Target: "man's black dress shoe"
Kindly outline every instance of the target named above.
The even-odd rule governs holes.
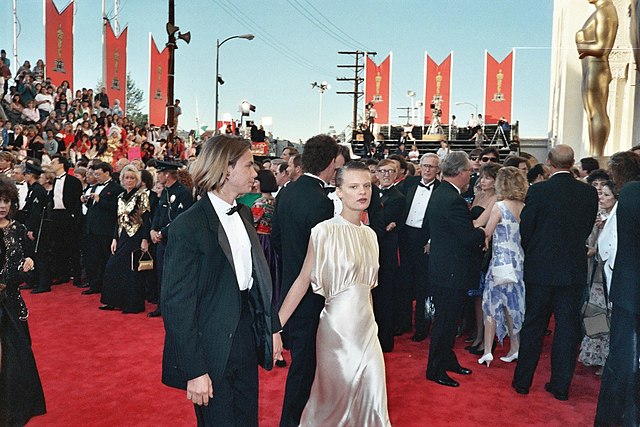
[[[93,289],[88,289],[86,290],[81,292],[82,295],[88,295],[97,294],[101,293],[101,291]]]
[[[283,360],[277,360],[275,361],[275,365],[278,367],[283,368],[287,366],[287,364],[286,360],[282,359]]]
[[[51,289],[33,289],[31,292],[31,294],[38,294],[42,293],[51,292]]]
[[[518,394],[525,395],[529,394],[529,388],[526,388],[517,386],[515,382],[512,382],[512,387]]]
[[[545,391],[549,392],[550,393],[558,400],[563,401],[567,401],[568,399],[568,395],[566,394],[562,394],[557,392],[551,387],[551,383],[545,383],[544,387]]]
[[[458,367],[454,369],[449,369],[446,371],[462,375],[468,375],[472,374],[472,371],[470,369],[461,367]]]
[[[88,283],[86,284],[81,281],[82,280],[77,279],[73,281],[73,286],[80,288],[82,288],[89,287]]]
[[[460,384],[445,374],[445,375],[442,376],[437,378],[431,378],[427,375],[427,380],[433,381],[441,385],[451,387],[459,387]]]
[[[97,308],[101,309],[99,310],[111,311],[115,310],[115,307],[110,305],[104,305]]]
[[[414,342],[420,342],[426,340],[427,336],[428,336],[428,332],[415,332],[411,339]]]
[[[147,316],[148,317],[160,317],[161,315],[161,311],[158,309],[157,309],[153,311],[148,313]]]

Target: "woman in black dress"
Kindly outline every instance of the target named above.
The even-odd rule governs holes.
[[[17,287],[22,281],[21,272],[26,272],[32,269],[34,265],[33,260],[25,256],[26,227],[12,220],[17,205],[18,195],[15,185],[5,176],[0,176],[0,426],[21,426],[26,424],[32,417],[46,413],[43,391],[31,346],[31,340],[27,322],[29,313]]]
[[[141,175],[134,165],[126,165],[120,173],[120,181],[125,190],[118,198],[118,221],[111,247],[112,254],[106,266],[101,301],[104,305],[98,308],[106,310],[122,309],[123,313],[139,313],[145,310],[145,300],[144,281],[137,269],[139,260],[142,254],[147,252],[149,248],[150,214],[149,198],[146,190],[141,185]]]

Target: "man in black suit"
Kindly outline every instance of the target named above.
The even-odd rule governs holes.
[[[541,352],[544,334],[552,312],[556,318],[551,357],[551,378],[544,388],[559,400],[567,400],[574,370],[579,342],[581,338],[580,311],[587,275],[587,250],[585,242],[593,227],[598,207],[598,196],[595,188],[573,178],[570,169],[575,163],[573,149],[567,145],[559,144],[550,150],[547,161],[553,174],[550,179],[530,187],[521,216],[520,230],[522,246],[525,254],[524,265],[524,277],[526,292],[526,312],[520,336],[521,340],[518,362],[514,373],[513,386],[519,394],[528,394]]]
[[[398,259],[398,249],[399,231],[405,222],[405,196],[393,185],[397,176],[397,164],[394,160],[384,159],[377,164],[377,175],[380,186],[379,192],[384,220],[383,234],[378,238],[380,250],[379,261],[378,286],[372,290],[374,313],[378,328],[378,336],[383,351],[388,352],[393,350],[394,344],[394,291],[398,277],[399,266]]]
[[[425,340],[428,334],[430,325],[424,314],[425,301],[429,293],[428,288],[429,279],[428,274],[428,267],[429,257],[426,251],[426,246],[429,240],[429,233],[427,223],[427,209],[434,190],[439,186],[440,182],[437,178],[440,172],[438,156],[432,152],[422,155],[420,162],[421,168],[421,177],[408,176],[400,188],[404,189],[406,196],[406,202],[405,221],[401,227],[399,245],[400,249],[401,275],[396,292],[396,325],[397,333],[407,332],[411,330],[412,301],[414,297],[416,301],[415,316],[415,332],[411,340],[418,342]]]
[[[334,175],[336,158],[339,151],[337,143],[329,135],[319,135],[307,140],[302,157],[302,165],[304,174],[281,190],[277,198],[272,224],[272,240],[281,257],[283,264],[281,296],[282,302],[301,270],[309,242],[311,229],[319,223],[333,217],[334,205],[325,193],[324,188]],[[308,400],[315,373],[316,357],[316,335],[320,313],[324,305],[324,299],[309,289],[285,326],[283,338],[291,352],[292,360],[288,374],[280,426],[298,426],[302,412]]]
[[[117,204],[118,196],[125,190],[111,178],[112,168],[108,163],[102,162],[93,165],[91,169],[97,180],[97,184],[92,193],[82,199],[88,204],[84,223],[87,246],[87,257],[86,266],[89,289],[81,292],[85,295],[96,294],[102,291],[104,271],[111,253],[110,249],[117,221]]]
[[[249,141],[223,135],[208,139],[192,169],[195,185],[206,194],[188,210],[173,220],[166,250],[161,302],[166,334],[164,347],[162,381],[166,385],[186,390],[186,396],[194,405],[198,426],[258,426],[258,364],[268,370],[272,368],[273,354],[282,350],[278,316],[271,304],[272,290],[271,275],[248,208],[235,202],[237,197],[250,191],[256,174]]]
[[[162,277],[164,269],[164,256],[171,223],[179,215],[191,207],[193,203],[193,198],[191,190],[182,185],[177,179],[178,170],[181,166],[180,164],[161,161],[157,161],[158,178],[158,182],[164,186],[152,219],[150,235],[152,242],[156,244],[156,259],[155,266],[158,290],[156,294],[161,295],[161,289]],[[161,310],[159,304],[156,309],[148,313],[148,317],[157,317],[161,315]]]
[[[52,234],[54,245],[55,263],[58,269],[56,279],[55,283],[66,283],[72,276],[75,284],[79,284],[81,280],[80,255],[80,225],[82,184],[76,177],[66,174],[70,166],[68,158],[58,154],[53,156],[49,167],[52,172],[56,174],[56,178],[53,189]]]
[[[622,425],[627,426],[636,426],[640,424],[640,409],[638,399],[640,384],[638,368],[638,360],[640,356],[640,270],[639,266],[640,250],[640,184],[640,157],[632,152],[614,154],[608,163],[614,179],[620,166],[617,160],[622,155],[628,158],[628,167],[635,170],[635,182],[626,183],[620,192],[617,207],[617,234],[618,242],[610,292],[610,300],[613,304],[610,332],[610,348],[603,375],[595,421],[596,426]]]
[[[472,166],[466,153],[459,151],[450,153],[442,162],[443,183],[433,192],[427,211],[428,229],[430,237],[429,275],[435,310],[435,316],[432,334],[426,375],[427,379],[445,386],[458,387],[459,383],[448,376],[447,371],[464,375],[472,374],[470,370],[460,366],[453,350],[456,332],[456,324],[462,312],[468,290],[476,286],[480,258],[479,253],[484,245],[485,235],[481,228],[474,228],[471,215],[466,202],[461,195],[468,187]]]
[[[50,201],[45,190],[38,182],[40,176],[43,171],[40,167],[31,163],[26,163],[24,172],[25,180],[29,187],[24,210],[25,218],[25,225],[27,232],[28,244],[33,255],[35,270],[35,274],[29,277],[29,283],[23,289],[33,288],[31,293],[35,294],[47,292],[51,292],[51,279],[49,275],[49,266],[51,262],[51,256],[50,221],[48,217],[50,213],[51,207]]]

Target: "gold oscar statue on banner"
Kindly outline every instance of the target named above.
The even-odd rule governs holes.
[[[504,95],[502,92],[502,86],[504,78],[504,74],[502,70],[503,69],[499,69],[498,73],[496,73],[496,91],[493,96],[492,101],[495,102],[503,102],[505,99]]]
[[[434,97],[433,95],[432,103],[440,102],[442,101],[441,88],[443,78],[440,71],[438,71],[438,73],[435,78],[436,83],[436,87]]]
[[[161,87],[161,81],[163,69],[162,65],[158,65],[156,69],[157,81],[157,87],[155,91],[154,99],[161,100],[163,99]]]
[[[113,56],[114,64],[114,76],[112,80],[111,88],[115,90],[120,91],[120,83],[118,77],[119,66],[120,58],[120,54],[118,48],[116,48]]]
[[[581,30],[577,32],[575,38],[579,57],[582,61],[583,78],[582,85],[582,97],[585,111],[587,115],[589,135],[592,154],[599,157],[603,156],[610,130],[610,122],[607,111],[607,103],[609,95],[609,84],[612,78],[608,58],[614,43],[618,26],[618,20],[616,9],[611,0],[587,0],[595,6],[596,10],[587,20]]]
[[[380,72],[378,69],[375,79],[376,94],[373,97],[372,102],[377,103],[383,102],[383,99],[381,94],[380,93],[380,89],[382,78],[381,74],[380,76]]]
[[[57,57],[54,62],[54,66],[53,71],[62,73],[66,73],[65,72],[64,62],[62,58],[62,47],[65,34],[60,23],[56,32],[57,46]]]

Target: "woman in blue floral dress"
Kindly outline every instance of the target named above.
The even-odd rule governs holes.
[[[519,225],[521,212],[524,205],[524,200],[528,186],[525,177],[514,167],[504,167],[498,171],[496,179],[496,190],[499,201],[495,203],[485,230],[487,242],[493,238],[493,248],[492,257],[486,277],[483,299],[484,327],[484,354],[477,362],[481,364],[486,363],[488,367],[494,358],[491,351],[495,334],[501,343],[508,332],[510,339],[510,349],[507,356],[499,358],[505,362],[511,362],[517,359],[519,347],[519,332],[523,323],[525,308],[525,290],[523,276],[524,253],[521,246]]]

